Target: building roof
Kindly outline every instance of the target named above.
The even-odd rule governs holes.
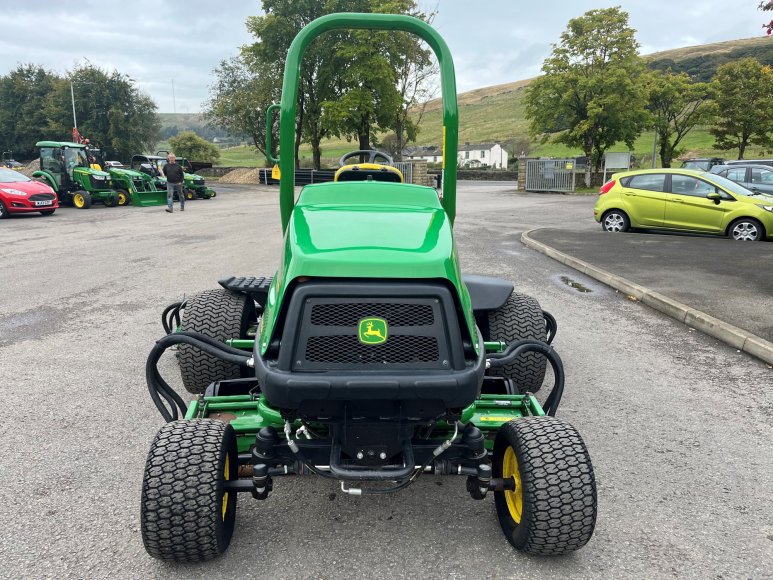
[[[496,145],[500,144],[495,142],[485,143],[472,143],[466,142],[458,146],[459,151],[486,150],[490,150]]]

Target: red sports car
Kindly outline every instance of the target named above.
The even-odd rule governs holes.
[[[56,193],[46,184],[29,178],[18,172],[10,169],[0,168],[0,219],[6,218],[13,213],[40,212],[43,216],[51,215],[59,207]]]

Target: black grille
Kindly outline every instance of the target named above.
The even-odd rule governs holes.
[[[450,370],[453,358],[447,330],[448,318],[453,312],[440,298],[448,299],[446,290],[429,286],[403,285],[394,284],[394,294],[390,294],[389,283],[377,286],[362,285],[362,295],[349,295],[357,291],[343,284],[340,288],[330,285],[320,286],[320,296],[293,297],[294,313],[289,314],[291,320],[295,319],[296,333],[281,345],[292,344],[292,352],[281,351],[282,364],[295,371],[308,372],[354,369],[359,370],[435,369]],[[361,320],[369,318],[385,319],[387,325],[384,342],[377,344],[363,344],[359,337]],[[325,291],[339,295],[324,296]]]
[[[29,200],[34,202],[35,201],[49,201],[55,199],[55,195],[47,193],[41,193],[37,194],[34,194],[29,197]]]
[[[375,317],[384,318],[390,327],[395,326],[428,326],[434,324],[433,307],[429,304],[393,303],[329,303],[327,304],[316,304],[312,307],[311,316],[311,324],[317,326],[335,326],[356,327],[361,319],[369,317]]]
[[[405,364],[429,362],[434,362],[438,360],[439,354],[437,339],[432,336],[415,336],[403,335],[391,336],[386,343],[378,345],[362,345],[355,335],[333,335],[331,336],[312,336],[308,338],[305,354],[306,360],[313,363],[328,363],[354,365],[365,364],[369,365],[378,364]]]

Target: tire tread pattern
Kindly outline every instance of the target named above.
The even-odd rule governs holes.
[[[195,331],[223,341],[229,338],[240,338],[245,329],[246,318],[254,308],[250,303],[250,298],[245,295],[218,288],[201,292],[188,299],[181,322],[181,329],[185,331]],[[178,351],[178,358],[183,384],[187,391],[194,394],[202,394],[207,386],[214,381],[240,378],[240,366],[226,362],[187,344],[180,344]]]
[[[537,300],[527,295],[513,292],[503,306],[496,310],[489,312],[488,316],[489,324],[489,333],[492,340],[499,340],[508,343],[521,339],[533,339],[545,341],[547,336],[545,322],[541,308]],[[535,393],[540,389],[544,380],[547,366],[547,360],[542,354],[530,352],[522,355],[512,363],[496,369],[496,374],[511,379],[520,393],[530,392]]]
[[[597,511],[597,493],[594,472],[587,449],[580,435],[572,425],[554,417],[528,417],[505,423],[496,437],[501,457],[506,445],[511,445],[516,452],[523,488],[523,517],[513,533],[505,533],[513,545],[531,555],[562,555],[583,547],[592,537],[595,527]],[[503,516],[509,520],[504,494],[500,492],[496,496],[497,511],[504,528]],[[501,463],[495,471],[501,476]]]
[[[201,562],[213,559],[223,553],[229,544],[233,530],[233,513],[235,509],[236,493],[228,500],[234,502],[225,524],[221,519],[223,447],[231,444],[235,450],[235,436],[231,427],[220,421],[207,419],[175,421],[167,424],[158,432],[148,454],[143,481],[141,501],[141,529],[144,546],[150,555],[161,560],[177,562]]]

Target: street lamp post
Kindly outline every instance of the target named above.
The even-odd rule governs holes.
[[[77,124],[75,107],[73,83],[71,79],[70,83],[71,89],[71,99],[72,105],[73,121],[74,129],[78,130],[77,129]]]

